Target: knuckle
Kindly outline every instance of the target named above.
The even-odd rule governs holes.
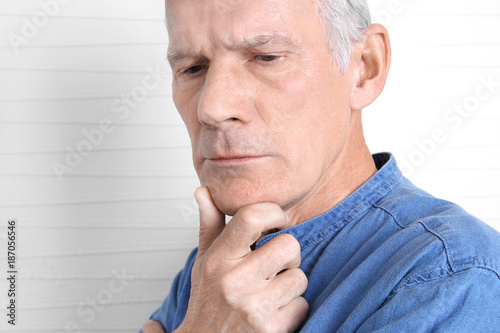
[[[306,316],[309,311],[309,304],[305,298],[301,296],[297,298],[296,302],[296,306],[297,316],[301,317],[305,319]]]
[[[265,203],[264,205],[266,215],[268,219],[272,220],[276,224],[284,227],[284,223],[288,218],[286,214],[283,210],[278,204],[274,203]]]
[[[282,282],[286,290],[298,296],[302,294],[307,288],[308,280],[305,274],[302,270],[296,268],[294,269],[289,269],[284,277]]]
[[[277,247],[285,253],[290,256],[296,256],[300,257],[301,248],[299,243],[295,237],[289,234],[281,234],[275,237],[277,245]]]
[[[285,233],[286,234],[281,234],[275,237],[281,240],[282,241],[284,246],[289,250],[301,251],[300,250],[300,245],[298,241],[293,235]]]
[[[297,288],[305,290],[307,288],[308,284],[308,279],[304,272],[300,269],[296,268],[298,269],[293,270],[295,271],[295,279],[297,284]]]
[[[261,226],[264,219],[267,221],[276,221],[285,220],[285,214],[279,205],[275,203],[267,202],[262,203],[258,203],[249,205],[242,208],[237,212],[237,217],[245,223],[251,226]]]
[[[309,304],[305,298],[304,297],[300,297],[302,309],[301,310],[302,313],[305,314],[308,312],[309,308]]]
[[[262,219],[262,214],[255,210],[251,210],[249,209],[247,210],[246,210],[241,219],[244,224],[245,225],[252,228],[252,229],[257,228],[260,226]]]
[[[293,269],[293,270],[296,275],[296,278],[304,283],[307,283],[308,281],[308,279],[306,275],[303,270],[299,268],[297,268]]]
[[[261,223],[263,216],[258,209],[256,209],[255,205],[252,205],[244,207],[238,212],[238,214],[237,218],[240,220],[243,225],[252,229],[258,227]]]

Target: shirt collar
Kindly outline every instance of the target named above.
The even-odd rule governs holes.
[[[372,155],[378,171],[366,182],[341,202],[328,211],[309,220],[278,232],[267,235],[260,239],[256,244],[256,248],[259,248],[276,236],[280,234],[287,233],[292,235],[299,241],[302,250],[307,247],[322,240],[327,236],[331,237],[332,233],[338,233],[346,224],[350,222],[367,209],[400,182],[402,175],[392,154],[388,153],[380,153]]]

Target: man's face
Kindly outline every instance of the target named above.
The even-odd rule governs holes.
[[[306,200],[309,194],[324,185],[325,175],[330,172],[345,144],[348,134],[350,118],[350,94],[354,84],[351,71],[344,75],[339,74],[328,51],[324,29],[317,17],[316,1],[265,0],[259,1],[233,0],[167,0],[167,13],[169,40],[169,58],[173,71],[173,100],[187,127],[192,143],[194,165],[202,185],[207,186],[220,210],[231,216],[241,207],[258,202],[275,202],[286,210]]]

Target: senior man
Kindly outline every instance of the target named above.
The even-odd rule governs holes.
[[[393,157],[386,153],[371,155],[364,141],[360,111],[375,100],[383,89],[388,74],[391,52],[387,30],[378,24],[371,25],[366,1],[359,0],[167,0],[168,56],[173,72],[173,99],[191,137],[194,164],[202,186],[194,193],[200,208],[199,248],[190,255],[184,269],[178,274],[164,303],[143,326],[143,333],[162,332],[404,332],[409,331],[478,332],[500,330],[500,234],[451,203],[437,199],[417,188],[402,176]],[[225,225],[224,214],[234,217]]]

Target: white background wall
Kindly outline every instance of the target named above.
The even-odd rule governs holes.
[[[46,23],[40,18],[38,31],[22,30],[48,0],[0,0],[0,270],[6,272],[5,237],[7,218],[17,218],[19,234],[18,324],[14,329],[6,324],[6,315],[0,315],[0,330],[11,332],[135,332],[165,297],[172,279],[197,241],[197,216],[192,194],[198,183],[191,162],[188,136],[171,100],[169,71],[164,60],[168,41],[163,22],[164,5],[161,0],[64,0]],[[456,202],[500,230],[500,86],[476,105],[474,95],[483,77],[500,83],[500,3],[495,0],[466,1],[462,0],[371,0],[374,19],[385,24],[391,33],[393,49],[393,63],[386,89],[378,101],[364,111],[366,136],[372,151],[392,151],[412,180],[433,194]],[[79,161],[74,159],[64,174],[57,176],[53,166],[66,165],[77,145],[93,150]],[[161,86],[144,90],[143,83],[155,84],[149,73],[159,65]],[[464,105],[472,111],[467,118],[448,112],[455,104]],[[7,285],[2,277],[0,281],[0,307],[5,309]],[[136,97],[127,108],[120,100],[142,92],[148,95],[138,103]],[[96,134],[103,119],[108,119],[111,129],[100,137]],[[445,139],[431,145],[432,132],[440,129]],[[25,38],[17,48],[12,46],[14,35]],[[93,133],[96,144],[89,144],[84,132]],[[115,275],[128,276],[120,282]]]

